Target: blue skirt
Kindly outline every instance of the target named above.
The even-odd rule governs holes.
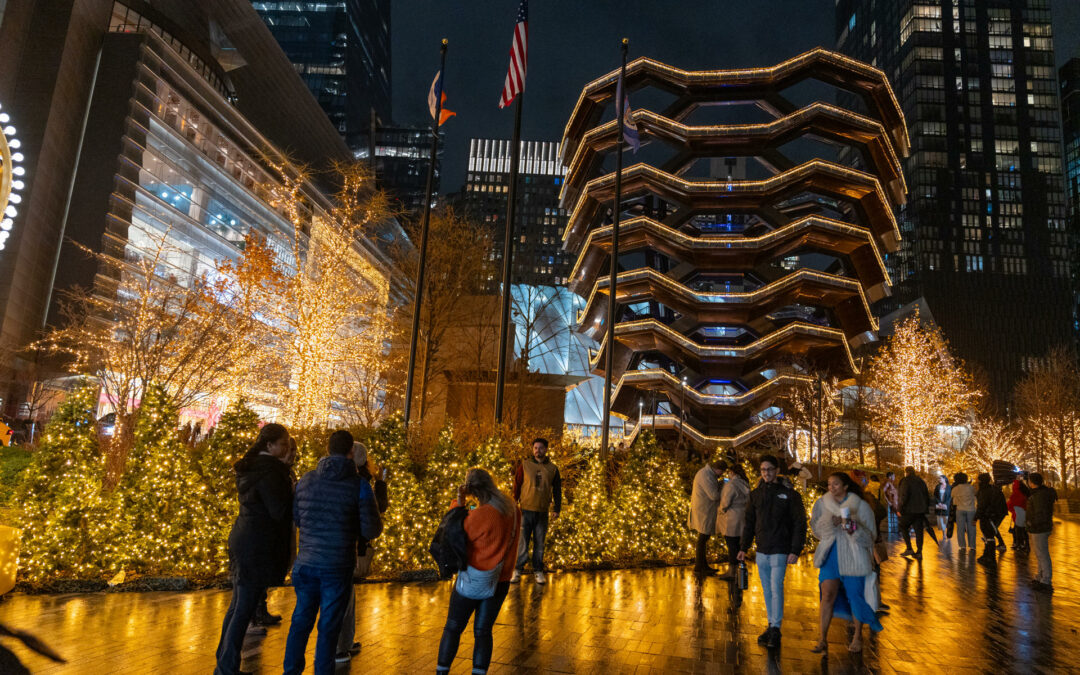
[[[878,620],[875,613],[865,601],[864,591],[866,578],[862,576],[841,576],[838,567],[838,557],[836,546],[832,545],[825,562],[819,570],[819,583],[828,580],[841,579],[840,588],[834,606],[833,612],[835,616],[848,620],[854,619],[870,626],[871,630],[878,632],[882,631],[883,627]]]

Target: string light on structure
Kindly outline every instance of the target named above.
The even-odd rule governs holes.
[[[14,221],[22,201],[22,192],[25,186],[24,180],[25,169],[22,165],[24,157],[20,150],[21,144],[16,135],[16,130],[8,113],[0,105],[0,250],[4,249],[13,229]]]

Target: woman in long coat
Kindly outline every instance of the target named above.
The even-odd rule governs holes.
[[[291,448],[289,433],[282,425],[270,423],[263,426],[254,444],[234,466],[237,478],[239,513],[229,537],[230,573],[233,586],[231,603],[225,617],[216,654],[217,664],[214,675],[235,675],[239,673],[243,640],[249,624],[269,587],[282,585],[290,564],[293,490],[289,467],[285,463]]]
[[[811,515],[811,527],[819,543],[814,555],[814,565],[819,568],[820,600],[820,639],[812,651],[819,654],[828,650],[827,634],[832,618],[837,616],[851,620],[854,625],[853,637],[848,649],[853,653],[862,651],[862,624],[867,623],[875,633],[883,629],[865,596],[866,578],[872,571],[872,549],[876,534],[875,516],[869,504],[861,498],[861,489],[846,473],[838,472],[828,476],[828,492],[815,502]]]
[[[733,576],[735,572],[735,558],[739,550],[749,495],[750,487],[745,471],[737,463],[728,467],[718,509],[718,530],[723,536],[727,546],[729,565],[729,575]]]
[[[688,522],[688,527],[698,533],[694,573],[700,576],[715,575],[717,571],[707,565],[706,555],[708,538],[717,533],[717,513],[721,495],[720,484],[718,478],[723,472],[725,465],[722,461],[715,461],[705,465],[696,475],[693,484]]]

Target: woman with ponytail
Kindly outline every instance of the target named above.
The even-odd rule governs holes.
[[[224,620],[216,657],[215,675],[235,675],[240,672],[241,650],[249,624],[269,587],[282,585],[290,562],[293,488],[289,468],[286,463],[291,447],[291,438],[283,425],[271,423],[263,426],[254,444],[234,466],[237,479],[239,513],[229,537],[230,575],[233,587],[231,603]]]

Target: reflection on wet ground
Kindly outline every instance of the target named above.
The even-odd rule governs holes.
[[[755,573],[740,608],[733,610],[727,582],[712,578],[699,583],[686,567],[553,574],[547,586],[538,586],[528,577],[512,589],[496,625],[493,673],[856,672],[909,673],[1078,672],[1080,658],[1080,521],[1058,521],[1051,542],[1057,591],[1052,597],[1027,587],[1035,567],[1034,554],[1003,553],[995,570],[976,563],[974,553],[958,555],[951,541],[939,550],[928,538],[921,563],[896,556],[903,546],[893,543],[893,557],[883,565],[883,596],[892,608],[883,633],[867,638],[861,656],[846,652],[844,623],[834,621],[826,658],[810,653],[817,636],[817,581],[808,555],[789,570],[782,648],[771,653],[755,643],[765,624],[765,609]],[[69,665],[59,667],[18,647],[17,652],[34,673],[210,673],[221,621],[230,599],[227,591],[203,591],[187,593],[16,595],[0,604],[0,620],[37,633],[69,659]],[[375,583],[358,587],[358,639],[364,647],[351,666],[340,666],[339,673],[434,673],[436,651],[444,620],[450,583]],[[285,615],[285,623],[246,643],[244,668],[263,673],[280,672],[293,595],[288,588],[271,591],[270,610]],[[470,673],[471,635],[466,631],[453,673]]]

